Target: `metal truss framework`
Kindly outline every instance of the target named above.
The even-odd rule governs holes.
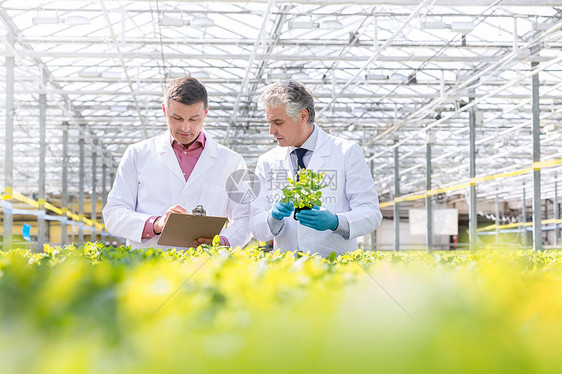
[[[37,191],[40,93],[47,96],[46,121],[47,125],[46,190],[53,199],[61,195],[62,125],[69,123],[69,193],[79,193],[79,137],[84,136],[86,148],[84,189],[91,192],[93,180],[102,180],[102,164],[114,171],[127,145],[162,132],[166,128],[161,109],[163,88],[171,78],[188,75],[199,78],[209,90],[210,106],[206,129],[221,142],[242,154],[252,168],[258,156],[275,145],[261,112],[257,110],[257,97],[268,83],[290,78],[302,81],[314,94],[319,115],[317,123],[330,133],[358,141],[371,163],[381,201],[394,199],[394,148],[399,147],[400,194],[425,192],[426,142],[432,143],[432,183],[435,188],[453,185],[469,179],[469,113],[473,109],[476,119],[476,177],[529,167],[532,163],[531,100],[531,77],[540,75],[541,160],[561,159],[562,75],[562,1],[503,1],[476,1],[469,7],[458,1],[356,1],[344,4],[334,1],[260,1],[256,2],[128,1],[23,1],[0,0],[0,87],[6,87],[5,58],[15,56],[14,125],[14,189],[28,195]],[[506,199],[519,199],[524,183],[531,184],[530,173],[479,185],[479,197],[494,199],[498,193]],[[4,89],[0,90],[0,122],[4,128],[6,95]],[[545,170],[543,182],[557,179],[557,168]],[[4,152],[1,153],[0,185],[4,183]],[[543,197],[551,196],[553,187],[545,183]],[[92,152],[98,155],[97,170],[92,170]],[[9,42],[8,33],[14,34],[14,43]],[[0,134],[4,145],[4,130]]]

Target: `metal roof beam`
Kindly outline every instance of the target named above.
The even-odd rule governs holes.
[[[107,26],[109,30],[113,44],[117,52],[118,57],[125,75],[128,86],[132,95],[139,119],[142,125],[143,135],[144,133],[145,138],[148,138],[148,134],[144,118],[142,114],[136,93],[136,91],[133,87],[132,82],[130,78],[126,64],[114,31],[104,0],[99,0]]]
[[[267,42],[265,31],[268,19],[270,15],[275,0],[268,0],[267,6],[262,16],[262,21],[258,36],[255,41],[252,52],[249,58],[240,89],[235,101],[234,106],[224,139],[223,140],[226,145],[229,146],[229,130],[236,118],[239,105],[244,91],[246,91],[253,63],[256,58],[257,51],[264,48]]]

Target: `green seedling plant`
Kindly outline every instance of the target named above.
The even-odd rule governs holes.
[[[296,209],[309,208],[310,209],[316,205],[321,206],[322,189],[328,185],[324,183],[323,184],[324,172],[316,173],[311,170],[301,168],[298,172],[299,180],[288,178],[288,184],[282,191],[284,196],[281,200],[282,203],[287,203],[291,202]]]
[[[195,366],[194,372],[225,372],[233,368],[251,368],[232,372],[294,372],[296,367],[309,374],[329,374],[337,372],[373,373],[373,361],[394,374],[429,373],[433,374],[470,373],[550,374],[560,372],[560,348],[562,344],[562,251],[553,249],[545,252],[507,247],[480,247],[476,254],[461,250],[426,253],[422,251],[353,251],[321,257],[305,247],[299,252],[276,250],[265,252],[254,244],[239,250],[220,246],[217,238],[213,247],[205,246],[183,250],[141,249],[108,246],[102,242],[52,247],[48,245],[39,253],[23,248],[0,250],[0,348],[1,374],[86,372],[183,373]],[[394,302],[383,292],[376,292],[371,273],[408,287],[393,287],[392,297],[407,303]],[[286,326],[297,326],[302,333],[295,340],[295,330]],[[348,311],[356,311],[359,305],[366,312],[349,315]],[[274,337],[264,344],[264,333]]]

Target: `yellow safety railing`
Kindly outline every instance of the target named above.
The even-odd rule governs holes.
[[[101,231],[105,229],[105,224],[89,219],[82,215],[78,215],[74,213],[66,207],[59,208],[46,201],[43,199],[38,199],[37,201],[25,196],[22,194],[12,190],[12,188],[6,187],[4,194],[0,194],[1,200],[9,200],[13,199],[34,207],[39,209],[42,205],[46,209],[51,211],[59,215],[65,215],[72,220],[79,222],[84,222],[87,226],[91,227],[96,228]]]
[[[430,196],[451,191],[461,190],[470,186],[474,186],[480,183],[487,181],[515,176],[525,174],[533,171],[555,166],[562,165],[562,158],[551,160],[538,162],[534,162],[530,168],[519,169],[513,171],[494,174],[486,176],[471,178],[468,182],[442,188],[429,190],[411,195],[406,195],[397,197],[390,201],[382,202],[380,203],[380,207],[388,207],[404,201],[411,201],[423,199]]]
[[[533,222],[529,222],[521,223],[523,222],[519,223],[514,223],[502,225],[498,225],[497,228],[499,230],[511,228],[513,228],[528,227],[533,225]],[[547,219],[541,221],[541,225],[556,224],[562,223],[562,219]],[[476,229],[479,232],[495,230],[497,225],[493,224],[491,225]]]

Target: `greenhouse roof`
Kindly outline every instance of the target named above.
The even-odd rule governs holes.
[[[0,0],[1,67],[0,72],[0,123],[6,124],[6,58],[15,57],[14,120],[14,189],[29,195],[37,191],[40,96],[46,95],[47,192],[53,196],[61,194],[62,128],[68,123],[70,134],[70,193],[76,193],[79,187],[79,135],[84,135],[87,146],[85,190],[92,188],[91,152],[102,158],[110,171],[115,169],[127,145],[165,131],[166,126],[161,107],[164,87],[171,78],[190,75],[203,81],[209,92],[209,114],[204,128],[217,140],[243,155],[252,169],[258,156],[276,145],[256,101],[267,84],[286,79],[298,79],[315,94],[318,124],[329,133],[358,141],[372,166],[381,202],[394,197],[394,148],[399,148],[401,194],[415,194],[425,191],[425,158],[427,141],[433,144],[433,188],[461,185],[469,179],[469,116],[472,111],[476,122],[476,177],[484,177],[532,167],[532,76],[540,77],[541,161],[561,159],[562,75],[562,1],[499,1],[461,1],[457,0],[391,1],[266,1],[246,2],[224,1],[30,1]],[[508,198],[520,194],[520,187],[532,178],[529,172],[507,178],[499,178],[478,187],[480,196],[491,197],[500,192]],[[557,168],[544,168],[544,180],[555,180]],[[0,184],[4,183],[4,151],[2,155]],[[101,167],[96,168],[97,179],[101,181]]]

